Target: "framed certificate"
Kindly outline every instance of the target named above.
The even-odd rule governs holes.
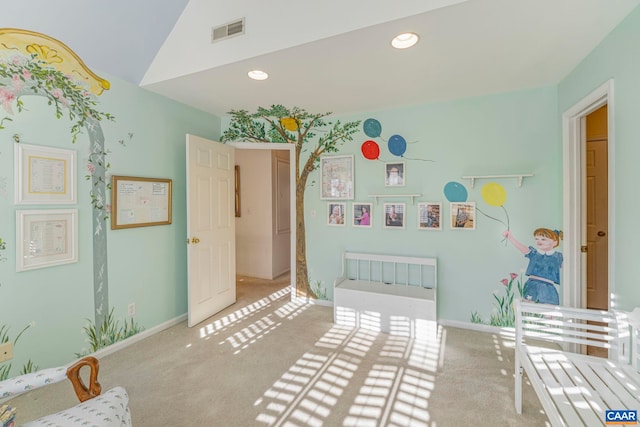
[[[77,262],[77,209],[56,209],[52,210],[16,210],[16,272],[54,266]]]
[[[18,143],[14,143],[15,175],[15,204],[76,204],[76,151]]]

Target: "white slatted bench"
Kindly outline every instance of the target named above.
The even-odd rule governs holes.
[[[336,324],[384,332],[394,335],[407,336],[416,338],[435,339],[437,331],[437,258],[344,252],[342,259],[342,274],[334,283],[334,320]]]
[[[522,377],[525,372],[533,387],[552,426],[605,426],[605,410],[635,410],[640,412],[640,373],[629,363],[637,356],[630,345],[629,324],[624,313],[618,312],[571,308],[544,304],[537,304],[516,300],[514,304],[516,313],[515,382],[515,406],[518,414],[522,412]],[[608,351],[609,358],[581,354],[587,345]]]

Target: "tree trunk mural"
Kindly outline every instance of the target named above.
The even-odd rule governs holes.
[[[267,109],[260,107],[256,112],[251,114],[244,110],[228,112],[232,117],[229,128],[222,136],[221,141],[241,141],[295,144],[296,187],[296,293],[298,297],[318,298],[310,284],[306,256],[306,233],[304,213],[304,197],[309,175],[317,168],[320,157],[324,154],[337,152],[340,145],[353,139],[353,134],[358,131],[360,121],[349,122],[342,124],[338,120],[334,123],[323,119],[332,113],[313,114],[297,107],[287,108],[281,105],[274,105]],[[305,159],[301,158],[301,154],[308,150],[310,155]]]

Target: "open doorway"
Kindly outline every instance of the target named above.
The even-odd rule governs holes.
[[[585,163],[586,179],[584,183],[586,198],[586,235],[587,257],[586,298],[586,307],[591,309],[608,310],[609,306],[608,295],[608,184],[608,107],[606,104],[585,116],[586,139],[585,144],[586,154]]]
[[[609,220],[613,215],[613,178],[611,174],[613,157],[609,155],[613,150],[613,82],[609,81],[597,89],[568,110],[563,114],[564,176],[563,194],[564,210],[563,226],[565,238],[563,283],[567,284],[563,291],[563,304],[576,307],[587,307],[608,310],[613,304],[610,300],[614,285],[613,272],[609,267],[609,261],[612,257],[613,246],[608,236],[613,233],[613,226]]]
[[[281,279],[285,274],[290,277],[292,291],[295,287],[295,190],[295,160],[289,144],[273,144],[231,143],[236,149],[235,161],[237,166],[240,185],[239,209],[236,215],[236,275],[268,280]]]

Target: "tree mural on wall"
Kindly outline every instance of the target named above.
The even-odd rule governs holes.
[[[288,108],[281,105],[274,105],[269,108],[259,107],[254,114],[244,110],[233,110],[229,112],[231,119],[229,128],[222,136],[221,141],[247,141],[261,143],[286,143],[295,145],[296,187],[296,284],[297,296],[303,297],[318,298],[309,283],[306,255],[306,236],[304,212],[304,195],[310,173],[318,167],[321,155],[338,151],[338,147],[345,142],[353,139],[353,134],[359,130],[360,120],[342,124],[339,120],[334,123],[324,119],[332,113],[310,113],[298,107]],[[306,161],[302,156],[303,152],[308,154]]]
[[[0,28],[0,106],[6,114],[0,120],[0,130],[4,129],[12,120],[11,116],[26,110],[24,97],[30,95],[45,97],[48,103],[55,111],[56,118],[60,119],[66,116],[72,123],[70,131],[73,144],[85,129],[89,137],[89,168],[91,175],[91,190],[90,195],[93,208],[93,272],[95,324],[101,325],[109,315],[107,260],[107,237],[104,223],[108,216],[108,207],[106,193],[109,185],[106,178],[107,164],[106,160],[105,139],[100,123],[102,120],[113,121],[114,117],[108,113],[97,110],[97,96],[110,87],[110,83],[91,72],[74,52],[61,42],[45,35],[29,31],[9,28]],[[19,143],[19,136],[15,135],[14,139]]]

